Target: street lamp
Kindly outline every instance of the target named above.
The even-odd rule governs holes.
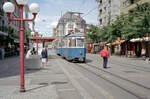
[[[39,5],[35,3],[31,4],[29,8],[30,12],[32,12],[33,16],[33,18],[31,19],[24,19],[23,15],[23,11],[24,5],[26,5],[28,0],[16,0],[16,1],[20,8],[20,16],[21,14],[20,18],[11,18],[11,14],[14,12],[15,8],[14,4],[10,3],[12,2],[7,2],[3,5],[3,9],[7,14],[8,18],[12,21],[20,21],[20,92],[25,92],[24,81],[24,22],[27,21],[31,21],[35,20],[37,14],[40,10],[40,9]]]
[[[37,53],[36,53],[38,56],[38,42],[39,36],[37,30],[35,35],[36,37],[36,49]]]

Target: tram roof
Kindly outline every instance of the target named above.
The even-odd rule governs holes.
[[[77,32],[79,33],[71,34],[66,36],[67,38],[70,37],[84,37],[86,35],[83,33]]]

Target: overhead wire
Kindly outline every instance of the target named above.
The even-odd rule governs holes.
[[[96,7],[98,6],[95,7],[90,10],[83,16],[81,17],[84,17],[88,15],[93,11],[98,8]]]

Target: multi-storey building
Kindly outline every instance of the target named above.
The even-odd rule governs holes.
[[[72,12],[68,12],[66,13],[60,18],[56,28],[57,33],[56,34],[57,37],[61,37],[66,35],[69,34],[79,32],[83,31],[81,32],[86,33],[86,23],[84,19],[79,15],[82,13]]]
[[[19,22],[15,21],[12,21],[8,20],[7,15],[3,10],[3,4],[6,2],[12,2],[15,6],[15,10],[12,14],[12,15],[10,16],[19,18],[20,16],[19,10],[20,12],[19,7],[17,4],[15,0],[0,0],[0,29],[1,33],[11,36],[14,35],[18,37],[19,37]],[[4,36],[1,36],[2,39]]]
[[[99,2],[99,25],[101,26],[105,26],[109,24],[113,23],[116,18],[116,16],[120,15],[120,0],[99,0],[98,4]]]
[[[149,3],[150,3],[150,0],[121,0],[121,13],[125,14],[129,14],[127,13],[133,10],[132,9],[136,7],[136,3],[140,4]]]
[[[12,35],[15,40],[16,37],[19,38],[19,34],[20,22],[18,21],[12,21],[8,20],[7,14],[3,11],[3,4],[6,2],[11,2],[13,3],[15,7],[15,11],[12,13],[11,17],[19,18],[20,16],[20,10],[19,6],[16,2],[16,0],[0,0],[0,34],[4,34],[4,35],[1,35],[1,39],[2,37],[3,39],[5,34],[7,36],[8,34],[10,38]],[[28,6],[25,6],[24,9],[24,15],[27,19],[28,15],[28,11],[29,13]],[[29,29],[28,23],[26,21],[24,24],[25,31]]]
[[[56,28],[53,28],[53,32],[52,37],[55,38],[56,38],[56,32],[57,34]]]
[[[3,9],[3,5],[6,0],[0,0],[0,34],[1,40],[3,36],[7,36],[8,34],[8,20],[7,16],[4,12]]]
[[[19,30],[20,22],[16,21],[9,21],[8,23],[8,27],[12,30],[10,31],[12,34],[16,34],[14,35],[19,36]],[[6,0],[12,2],[15,6],[15,11],[13,12],[11,16],[17,18],[21,17],[20,16],[20,12],[19,7],[16,2],[16,0]]]

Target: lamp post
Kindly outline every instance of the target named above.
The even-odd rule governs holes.
[[[16,1],[18,4],[20,8],[20,18],[11,18],[11,14],[14,12],[15,8],[14,4],[10,3],[12,2],[7,2],[3,5],[3,9],[7,14],[8,18],[12,21],[20,21],[20,92],[25,92],[24,81],[24,22],[27,21],[31,21],[35,20],[37,14],[40,10],[40,8],[38,4],[34,3],[31,4],[29,8],[33,15],[33,18],[31,19],[24,19],[23,12],[24,5],[26,5],[28,0],[16,0]]]
[[[36,53],[38,56],[38,38],[39,40],[38,32],[36,32],[36,49],[37,53]]]

